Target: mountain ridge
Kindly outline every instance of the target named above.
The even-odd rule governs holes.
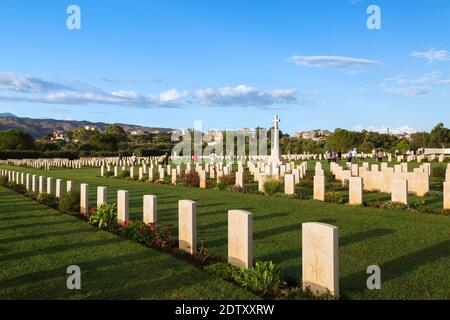
[[[95,127],[102,131],[104,131],[107,126],[112,124],[120,126],[126,131],[140,131],[153,133],[156,132],[169,132],[174,129],[167,128],[151,127],[131,124],[117,123],[94,122],[82,120],[81,121],[75,120],[40,119],[24,117],[19,117],[11,113],[0,113],[0,130],[17,129],[30,134],[35,137],[43,136],[51,133],[55,130],[68,131],[87,126]]]

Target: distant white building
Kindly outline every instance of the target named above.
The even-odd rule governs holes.
[[[92,126],[86,126],[83,128],[87,131],[97,131],[98,129],[96,127]]]
[[[295,133],[295,137],[307,140],[311,140],[315,141],[319,140],[323,138],[329,137],[331,134],[331,132],[327,130],[323,130],[317,129],[318,130],[314,130],[299,132]]]
[[[62,141],[69,142],[70,140],[68,136],[63,132],[65,131],[55,130],[53,133],[51,138],[49,139],[52,141]]]

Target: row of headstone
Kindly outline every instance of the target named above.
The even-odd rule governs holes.
[[[429,190],[429,177],[431,169],[427,163],[416,169],[412,173],[407,171],[407,164],[397,165],[394,171],[389,168],[382,166],[382,171],[378,171],[378,165],[372,165],[372,171],[366,171],[368,164],[364,164],[362,168],[354,164],[350,164],[350,170],[343,170],[337,163],[331,163],[331,172],[335,175],[337,180],[341,180],[348,183],[349,191],[349,204],[354,205],[359,205],[363,204],[363,190],[375,191],[373,187],[367,187],[367,184],[372,185],[368,180],[376,176],[377,183],[384,184],[377,191],[385,192],[391,194],[391,201],[406,204],[408,204],[408,193],[413,192],[419,196],[424,196]],[[315,169],[313,197],[316,200],[325,201],[325,178],[321,167],[321,163],[317,161]],[[446,172],[446,180],[444,183],[444,209],[450,209],[450,184],[450,163]]]
[[[26,173],[13,171],[12,170],[0,169],[0,175],[8,178],[8,181],[25,186],[27,191],[42,194],[44,193],[49,194],[54,194],[56,198],[60,198],[63,193],[63,179],[56,179],[49,177],[39,176],[35,174]],[[73,190],[73,181],[67,181],[66,187],[67,193]]]
[[[144,164],[141,168],[133,166],[129,167],[107,166],[102,165],[100,168],[100,176],[104,176],[109,172],[115,177],[119,177],[120,171],[129,171],[130,179],[147,180],[151,182],[158,180],[165,181],[166,174],[171,177],[171,183],[175,185],[183,173],[185,174],[189,173],[193,170],[199,175],[200,181],[200,188],[206,188],[207,175],[209,174],[209,179],[216,179],[219,183],[222,176],[233,174],[233,167],[231,164],[225,165],[220,164],[214,168],[207,164],[201,165],[197,164],[192,168],[190,164],[184,165],[177,165],[173,168],[170,164],[164,167],[160,163],[157,167],[152,164],[148,166]],[[250,163],[246,163],[250,173],[259,184],[260,191],[262,191],[264,183],[268,178],[273,178],[278,179],[287,175],[292,175],[294,181],[294,185],[298,183],[305,176],[307,169],[307,163],[302,163],[296,167],[294,163],[289,163],[278,165],[268,165],[258,161],[256,164]],[[235,185],[243,189],[245,175],[244,164],[239,161],[237,171],[234,173],[235,177]],[[289,193],[293,194],[294,187]]]
[[[408,172],[408,164],[404,163],[400,165],[396,165],[392,168],[388,167],[386,163],[382,163],[380,172],[378,164],[372,165],[369,171],[368,163],[364,163],[362,168],[355,164],[349,164],[349,169],[344,169],[336,163],[332,163],[330,167],[331,172],[335,175],[336,180],[341,180],[343,184],[350,181],[352,177],[361,177],[363,181],[363,189],[369,191],[375,191],[387,193],[399,193],[394,188],[400,188],[401,196],[393,195],[393,198],[401,198],[403,204],[405,199],[403,192],[405,183],[400,181],[406,181],[407,193],[414,193],[418,196],[424,196],[429,190],[429,179],[431,168],[429,164],[423,164],[412,172]]]

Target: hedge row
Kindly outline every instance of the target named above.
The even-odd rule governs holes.
[[[0,150],[0,160],[15,159],[26,159],[49,158],[61,158],[76,159],[79,157],[78,152],[70,151],[43,151],[45,152],[40,151],[26,150],[22,151],[16,150]]]
[[[77,159],[81,157],[103,157],[130,156],[134,153],[132,150],[120,151],[116,152],[98,151],[49,151],[19,150],[0,150],[0,160],[17,159],[27,159],[50,158],[66,158],[72,160]],[[170,154],[170,150],[146,149],[138,149],[134,151],[136,155],[145,157],[158,156],[164,155],[166,152]]]

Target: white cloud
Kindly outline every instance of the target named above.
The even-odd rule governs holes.
[[[292,104],[298,102],[295,89],[260,90],[252,87],[243,85],[235,87],[224,87],[216,89],[212,88],[198,90],[194,93],[173,89],[156,94],[142,95],[137,92],[128,90],[117,90],[110,93],[89,84],[73,81],[67,86],[62,84],[46,81],[28,76],[24,76],[12,73],[2,73],[0,77],[0,90],[10,92],[9,95],[0,96],[0,101],[70,105],[88,105],[93,104],[116,105],[126,107],[149,108],[173,108],[190,106],[196,103],[207,106],[226,107],[231,106],[269,108],[277,104]],[[299,102],[305,104],[311,102],[305,99]]]
[[[305,66],[317,68],[339,68],[337,69],[353,68],[357,67],[357,68],[381,65],[382,63],[378,61],[373,60],[356,58],[339,56],[301,56],[297,55],[289,58],[289,62],[290,61],[300,66]]]
[[[0,101],[37,103],[69,105],[88,105],[92,104],[115,105],[126,107],[147,108],[175,108],[183,106],[180,94],[179,99],[173,95],[170,99],[162,93],[162,97],[157,95],[142,96],[132,91],[115,91],[110,94],[108,93],[87,92],[67,91],[62,92],[56,92],[45,95],[21,96],[14,95],[6,96],[0,96]]]
[[[195,92],[195,97],[198,98],[200,103],[207,106],[227,106],[231,107],[235,106],[250,107],[269,107],[278,103],[281,104],[287,104],[296,103],[297,99],[295,95],[296,91],[295,89],[286,89],[268,90],[268,91],[256,89],[245,85],[241,85],[234,87],[208,88],[199,90]]]
[[[58,90],[69,89],[64,85],[54,82],[44,81],[44,80],[26,75],[23,75],[11,72],[7,72],[3,73],[0,73],[0,91],[10,91],[27,93],[31,93],[48,92]]]
[[[426,87],[389,87],[384,89],[384,92],[388,93],[405,95],[408,96],[420,96],[425,95],[431,93],[430,89]]]
[[[434,71],[423,75],[416,79],[412,80],[411,79],[411,83],[421,84],[423,83],[432,82],[436,82],[442,74],[442,72],[438,71]]]
[[[114,96],[122,98],[134,99],[138,98],[139,95],[135,92],[134,91],[130,91],[118,90],[120,91],[115,91],[110,94],[113,96]]]
[[[159,96],[159,100],[162,102],[170,102],[182,99],[188,95],[188,92],[186,91],[181,91],[183,92],[178,91],[175,89],[171,89],[171,90],[164,92],[162,92]]]
[[[439,84],[450,84],[450,79],[446,80],[442,80],[437,82]]]
[[[383,81],[390,82],[392,82],[398,85],[403,85],[409,82],[406,76],[404,75],[398,75],[391,78],[387,78],[383,79]]]
[[[415,51],[410,54],[410,56],[418,58],[423,58],[427,60],[429,64],[431,64],[437,62],[446,61],[450,60],[450,54],[448,51],[444,50],[440,50],[430,49],[432,50],[424,51]]]

